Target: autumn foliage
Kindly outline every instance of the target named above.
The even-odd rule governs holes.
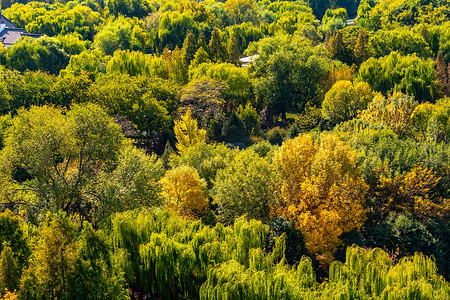
[[[165,198],[168,209],[179,215],[189,217],[199,217],[208,204],[206,185],[206,181],[200,178],[196,170],[193,168],[186,166],[182,166],[168,171],[164,177],[159,181],[162,185],[162,194]]]
[[[305,242],[309,251],[316,254],[319,260],[325,264],[330,262],[333,258],[333,254],[339,247],[341,242],[339,238],[341,234],[361,227],[365,219],[365,213],[363,205],[364,198],[367,188],[355,163],[355,154],[351,149],[349,145],[341,141],[337,137],[327,134],[321,134],[320,141],[316,141],[309,135],[302,135],[294,139],[286,141],[274,155],[274,167],[277,173],[278,185],[278,199],[272,206],[272,214],[277,215],[282,215],[295,223],[305,236]]]

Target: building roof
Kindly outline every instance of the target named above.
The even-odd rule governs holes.
[[[2,43],[3,44],[5,48],[12,46],[15,42],[23,36],[27,36],[35,38],[39,38],[42,34],[34,34],[28,33],[25,29],[21,28],[15,28],[15,24],[2,15],[0,11],[0,43]]]
[[[28,33],[25,29],[17,28],[2,28],[4,29],[0,31],[0,42],[3,43],[5,48],[12,46],[20,37],[25,36],[29,36],[35,38],[37,38],[41,36],[40,34],[32,34]]]
[[[4,25],[4,27],[9,28],[15,28],[15,24],[8,19],[0,12],[0,26]]]
[[[257,58],[259,58],[259,55],[257,54],[254,55],[240,58],[239,60],[241,63],[242,67],[246,67],[250,64],[254,63]]]

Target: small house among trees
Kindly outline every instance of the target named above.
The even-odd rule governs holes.
[[[36,34],[28,33],[25,29],[21,28],[15,28],[15,24],[9,20],[0,12],[0,43],[2,43],[3,44],[5,48],[12,46],[15,42],[23,36],[28,36],[34,38],[38,38],[42,35],[40,34]]]

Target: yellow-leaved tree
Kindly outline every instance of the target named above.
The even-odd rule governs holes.
[[[391,128],[397,135],[401,136],[407,134],[410,129],[412,119],[411,117],[418,103],[413,96],[407,95],[400,92],[396,92],[391,96],[386,99],[385,97],[380,94],[376,95],[368,106],[367,109],[361,112],[359,117],[371,123],[379,124]]]
[[[167,171],[164,177],[159,181],[162,185],[162,191],[161,193],[165,200],[167,208],[172,211],[181,216],[192,217],[200,217],[202,213],[206,208],[208,203],[206,181],[200,178],[196,169],[188,166],[183,166]]]
[[[185,115],[181,116],[181,119],[175,121],[174,131],[177,141],[176,147],[179,153],[180,153],[185,149],[192,146],[205,141],[206,130],[202,129],[198,129],[198,125],[196,120],[192,118],[191,110],[188,109]]]
[[[273,215],[282,216],[294,222],[295,226],[302,231],[308,250],[316,255],[320,262],[325,266],[333,260],[333,254],[341,244],[339,237],[342,233],[361,228],[365,219],[365,211],[363,206],[364,196],[368,188],[355,164],[355,154],[349,145],[330,134],[322,134],[319,141],[314,141],[310,135],[301,135],[294,139],[287,140],[276,152],[273,159],[274,170],[276,174],[275,187],[277,194],[276,200],[272,203],[271,210]]]

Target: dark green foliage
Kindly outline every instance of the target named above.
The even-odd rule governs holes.
[[[218,28],[214,28],[211,34],[211,38],[208,46],[209,52],[209,58],[214,62],[225,62],[227,57],[226,49],[222,42],[220,38],[220,32]]]
[[[75,260],[73,269],[68,276],[68,287],[67,299],[128,299],[127,291],[124,287],[124,283],[123,275],[112,260],[110,247],[107,245],[106,240],[99,232],[95,232],[91,225],[85,222],[81,233],[78,258]]]
[[[193,31],[189,31],[183,43],[182,52],[183,58],[186,65],[187,66],[189,66],[192,60],[193,62],[195,55],[197,51],[197,42],[195,36],[192,32]]]
[[[3,249],[0,254],[0,296],[6,289],[10,291],[15,291],[18,287],[20,280],[20,272],[21,270],[18,264],[17,259],[14,254],[15,254],[6,242],[3,245]]]
[[[269,127],[272,120],[270,116],[277,116],[281,115],[282,120],[285,120],[285,115],[288,110],[292,110],[302,112],[310,101],[313,103],[322,97],[324,80],[334,62],[327,57],[327,52],[324,48],[318,47],[314,47],[310,40],[300,35],[294,35],[293,37],[285,36],[277,36],[263,39],[249,46],[247,53],[260,55],[254,64],[250,67],[252,82],[254,89],[255,95],[259,109],[267,108],[267,118],[261,118],[263,123],[267,123]]]
[[[12,254],[16,263],[20,270],[28,264],[28,258],[30,254],[30,250],[25,237],[21,226],[20,225],[20,218],[9,210],[5,210],[4,212],[0,213],[0,252],[4,251],[4,246],[9,248],[8,252]]]
[[[224,123],[222,131],[222,138],[225,142],[232,143],[247,143],[249,137],[246,129],[244,124],[240,118],[233,112]]]
[[[348,64],[352,63],[354,59],[353,57],[353,53],[345,43],[343,39],[342,35],[338,29],[335,29],[333,35],[330,39],[328,45],[329,43],[329,50],[331,55],[333,59],[336,59]]]
[[[272,130],[268,133],[267,139],[272,145],[276,145],[281,146],[282,143],[284,139],[279,129],[276,128]]]
[[[124,0],[107,0],[106,3],[107,3],[106,7],[107,7],[109,13],[116,16],[120,15],[124,15],[124,16],[141,18],[151,13],[154,9],[150,3],[146,1],[138,0],[132,0],[128,1]]]
[[[267,251],[271,251],[271,250],[275,245],[276,238],[277,238],[283,234],[285,235],[286,242],[285,257],[286,261],[291,265],[298,264],[303,256],[307,256],[312,257],[307,250],[305,246],[303,236],[300,230],[296,229],[292,223],[288,221],[281,217],[279,217],[271,220],[268,224],[272,232],[272,236],[268,240]]]

